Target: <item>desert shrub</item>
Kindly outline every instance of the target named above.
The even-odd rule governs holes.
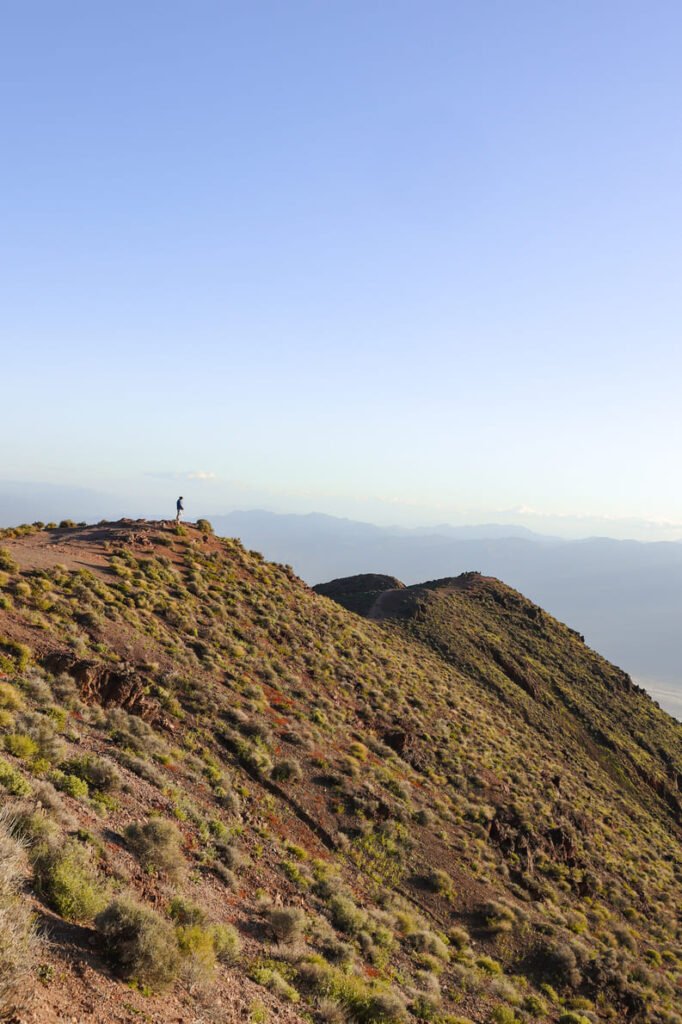
[[[67,772],[87,783],[89,787],[99,792],[110,792],[119,789],[121,784],[120,775],[115,766],[110,760],[93,754],[87,754],[77,758],[73,759],[64,766]]]
[[[325,958],[331,963],[342,965],[352,962],[354,953],[353,948],[350,944],[342,941],[332,934],[323,939],[320,944],[320,948]]]
[[[534,994],[532,994],[525,997],[523,1001],[523,1009],[532,1016],[537,1017],[544,1017],[548,1011],[546,1002],[540,997]]]
[[[96,917],[95,924],[104,942],[107,953],[113,965],[123,977],[155,989],[163,988],[172,982],[178,971],[180,959],[178,943],[172,926],[153,910],[138,903],[128,897],[122,897],[115,900]]]
[[[235,928],[229,925],[221,924],[215,924],[210,926],[210,930],[214,947],[218,960],[225,963],[234,963],[238,958],[241,951],[241,942],[238,934]]]
[[[8,572],[15,572],[18,568],[17,564],[8,548],[4,547],[0,547],[0,570]]]
[[[118,750],[115,755],[118,762],[125,768],[157,789],[161,789],[164,785],[166,780],[161,770],[154,765],[147,762],[141,758],[124,750]]]
[[[204,534],[208,535],[212,535],[214,532],[212,525],[206,518],[201,518],[196,521],[196,525],[199,530]]]
[[[346,1010],[354,1021],[364,1024],[400,1024],[408,1018],[404,1001],[399,994],[389,989],[379,990],[369,985],[358,975],[344,973],[322,962],[303,962],[298,969],[300,982],[307,989],[322,997],[332,1000]]]
[[[39,942],[35,931],[30,906],[20,893],[24,871],[24,854],[21,843],[14,837],[12,828],[7,817],[0,816],[0,1020],[13,1020],[30,996],[33,987],[32,974],[36,961]]]
[[[561,985],[572,988],[577,988],[581,980],[581,976],[575,953],[571,947],[564,943],[556,942],[546,942],[540,950],[540,962],[542,971],[553,981],[557,982]]]
[[[47,715],[28,712],[20,715],[16,722],[17,729],[31,740],[35,746],[35,757],[51,765],[58,764],[63,757],[65,747],[64,742],[57,732],[51,719]]]
[[[494,1024],[518,1024],[518,1020],[514,1011],[511,1007],[501,1004],[492,1009],[491,1020]]]
[[[149,818],[145,823],[133,823],[126,828],[125,835],[128,846],[146,870],[151,873],[161,872],[174,879],[179,877],[182,873],[185,863],[181,847],[181,839],[179,831],[173,823],[163,818]]]
[[[181,973],[183,980],[190,992],[208,987],[215,979],[217,960],[211,933],[198,924],[177,928],[177,937],[179,948],[182,956],[181,967]]]
[[[0,670],[7,671],[14,671],[23,672],[27,667],[31,659],[31,652],[30,648],[23,644],[6,638],[0,637]],[[15,588],[15,592],[19,591],[20,583]]]
[[[38,751],[38,746],[28,735],[21,733],[13,733],[4,736],[4,745],[6,750],[14,756],[22,760],[32,760],[36,755]]]
[[[298,762],[290,759],[284,759],[275,763],[270,776],[276,781],[299,781],[302,777],[302,772]]]
[[[488,902],[482,909],[482,913],[484,917],[486,926],[490,931],[497,933],[512,930],[516,919],[516,915],[513,909],[505,904],[497,902]]]
[[[300,997],[297,991],[282,975],[277,969],[267,966],[256,966],[251,972],[252,979],[257,983],[265,987],[275,995],[284,1000],[294,1003],[299,1001]]]
[[[0,708],[15,711],[23,708],[23,700],[22,696],[19,692],[12,684],[5,682],[0,682]]]
[[[345,1010],[336,1000],[324,997],[318,1002],[315,1016],[319,1024],[348,1024],[348,1016]]]
[[[50,780],[55,787],[75,799],[86,799],[89,794],[89,788],[86,782],[75,775],[66,773],[58,769],[50,773]]]
[[[332,922],[336,928],[350,935],[357,935],[363,928],[366,921],[366,915],[350,898],[343,896],[337,896],[330,900],[329,907]]]
[[[267,925],[273,936],[280,942],[292,943],[301,937],[306,923],[305,913],[299,907],[273,907],[266,912]]]
[[[115,707],[108,710],[106,714],[106,724],[113,742],[118,746],[124,749],[129,749],[139,755],[148,755],[156,753],[163,747],[163,743],[149,724],[137,716],[131,715],[120,708]]]
[[[0,785],[12,795],[20,797],[28,796],[31,792],[31,786],[24,778],[16,768],[4,759],[0,757]]]
[[[206,913],[201,907],[182,897],[174,897],[169,904],[169,915],[174,922],[180,926],[185,926],[204,925],[206,918]]]
[[[411,933],[407,938],[407,944],[416,951],[422,953],[426,953],[439,959],[447,962],[450,958],[450,954],[446,945],[440,937],[434,933],[426,930],[422,930]]]
[[[47,903],[63,917],[69,920],[84,921],[91,920],[106,904],[107,892],[99,876],[90,850],[72,838],[63,844],[51,843],[37,845],[32,852],[36,891]]]
[[[233,843],[218,842],[216,845],[216,850],[221,861],[226,867],[232,871],[236,871],[244,865],[247,860],[241,850]]]
[[[401,996],[396,992],[388,990],[388,991],[372,993],[369,997],[361,1018],[367,1024],[399,1024],[407,1019],[407,1012],[405,1004]]]
[[[452,879],[447,872],[441,869],[434,869],[423,875],[423,884],[433,892],[441,894],[448,897],[452,897],[454,890]]]

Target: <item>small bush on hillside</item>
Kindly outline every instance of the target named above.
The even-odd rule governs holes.
[[[87,783],[89,787],[99,792],[111,792],[120,788],[121,782],[120,775],[113,763],[109,760],[92,754],[87,754],[69,761],[65,766],[66,771]]]
[[[5,638],[0,637],[0,671],[11,672],[17,671],[22,672],[26,669],[31,659],[31,650],[24,644]]]
[[[190,992],[208,988],[215,979],[217,960],[214,945],[210,933],[200,925],[196,924],[177,928],[177,938],[182,958],[180,967],[182,979]]]
[[[329,904],[332,922],[336,928],[350,935],[356,935],[362,930],[366,921],[366,915],[364,911],[357,907],[351,899],[343,896],[337,896],[332,898]]]
[[[5,682],[0,682],[0,708],[16,711],[23,707],[23,699],[20,693],[12,684]]]
[[[69,840],[64,844],[54,844],[38,845],[34,850],[32,856],[36,889],[39,895],[66,920],[87,921],[93,919],[106,904],[107,893],[93,862],[91,851],[75,840]]]
[[[13,572],[17,570],[18,566],[7,547],[0,547],[0,570],[8,572]]]
[[[299,994],[295,988],[288,982],[278,970],[268,966],[256,966],[250,973],[252,980],[266,988],[280,998],[293,1003],[298,1002],[300,998]]]
[[[50,780],[55,787],[75,799],[87,799],[89,792],[89,788],[86,782],[75,775],[57,769],[49,774]]]
[[[214,532],[212,525],[206,518],[201,518],[196,521],[196,525],[199,530],[204,534],[208,535],[212,535]]]
[[[169,916],[180,926],[186,926],[203,925],[206,919],[206,913],[201,907],[182,897],[176,897],[171,900],[169,907]]]
[[[210,930],[214,947],[218,960],[225,963],[234,963],[238,958],[241,951],[241,942],[238,934],[235,928],[229,925],[221,924],[215,924],[210,926]]]
[[[575,989],[581,983],[581,976],[576,956],[572,948],[565,943],[553,942],[547,942],[540,951],[540,959],[542,970],[552,981],[556,981],[561,985]]]
[[[4,759],[0,757],[0,785],[12,795],[20,797],[28,796],[31,792],[31,787],[15,767]]]
[[[433,892],[441,894],[447,897],[452,897],[454,890],[452,879],[447,872],[441,869],[433,869],[423,876],[424,882],[427,888]]]
[[[411,933],[407,938],[407,944],[413,949],[418,952],[428,954],[438,959],[446,962],[450,960],[450,955],[447,946],[439,936],[432,932],[425,930],[422,930]]]
[[[297,907],[281,907],[268,910],[266,916],[268,927],[274,937],[281,942],[292,943],[301,937],[306,923],[306,917],[303,911]]]
[[[179,968],[180,954],[175,933],[171,925],[152,910],[127,897],[122,897],[115,900],[96,917],[95,924],[104,941],[106,951],[113,965],[123,977],[155,989],[163,988],[173,981]]]
[[[276,781],[300,781],[302,777],[302,772],[298,762],[290,759],[283,759],[275,764],[272,770],[271,777]]]
[[[125,835],[128,846],[143,866],[149,872],[161,872],[174,879],[179,877],[182,873],[185,863],[181,848],[181,839],[179,831],[173,823],[163,818],[151,818],[144,823],[133,823],[126,828]]]
[[[38,746],[28,735],[19,733],[13,733],[5,736],[4,742],[5,749],[14,756],[21,760],[25,760],[30,761],[35,757],[38,751]]]
[[[20,715],[17,719],[16,725],[21,732],[30,738],[35,745],[35,756],[39,759],[52,765],[58,764],[64,756],[65,743],[58,734],[52,720],[43,714],[32,713],[28,712]]]

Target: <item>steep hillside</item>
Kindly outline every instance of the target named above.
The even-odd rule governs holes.
[[[122,521],[97,527],[19,528],[0,539],[0,778],[4,809],[0,824],[0,1003],[5,1019],[43,1021],[398,1022],[639,1021],[679,1024],[682,996],[679,909],[682,893],[681,727],[570,631],[502,584],[473,575],[407,588],[388,576],[336,581],[316,595],[291,572],[199,527]]]

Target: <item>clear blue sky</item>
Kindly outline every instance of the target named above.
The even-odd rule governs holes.
[[[159,0],[5,0],[0,9],[0,214],[1,478],[83,485],[114,494],[138,510],[182,492],[202,511],[254,504],[408,522],[495,517],[522,506],[539,529],[556,515],[682,520],[682,380],[682,7],[678,2],[361,0],[231,2]]]

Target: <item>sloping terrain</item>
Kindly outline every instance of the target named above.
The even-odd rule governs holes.
[[[209,527],[126,521],[94,527],[18,528],[0,540],[0,792],[0,1005],[4,1019],[35,1021],[395,1022],[638,1021],[678,1024],[682,995],[679,909],[682,893],[681,727],[617,670],[587,648],[580,637],[499,582],[472,574],[412,588],[378,575],[334,582],[315,594],[286,567],[269,564],[237,542],[213,537]]]

